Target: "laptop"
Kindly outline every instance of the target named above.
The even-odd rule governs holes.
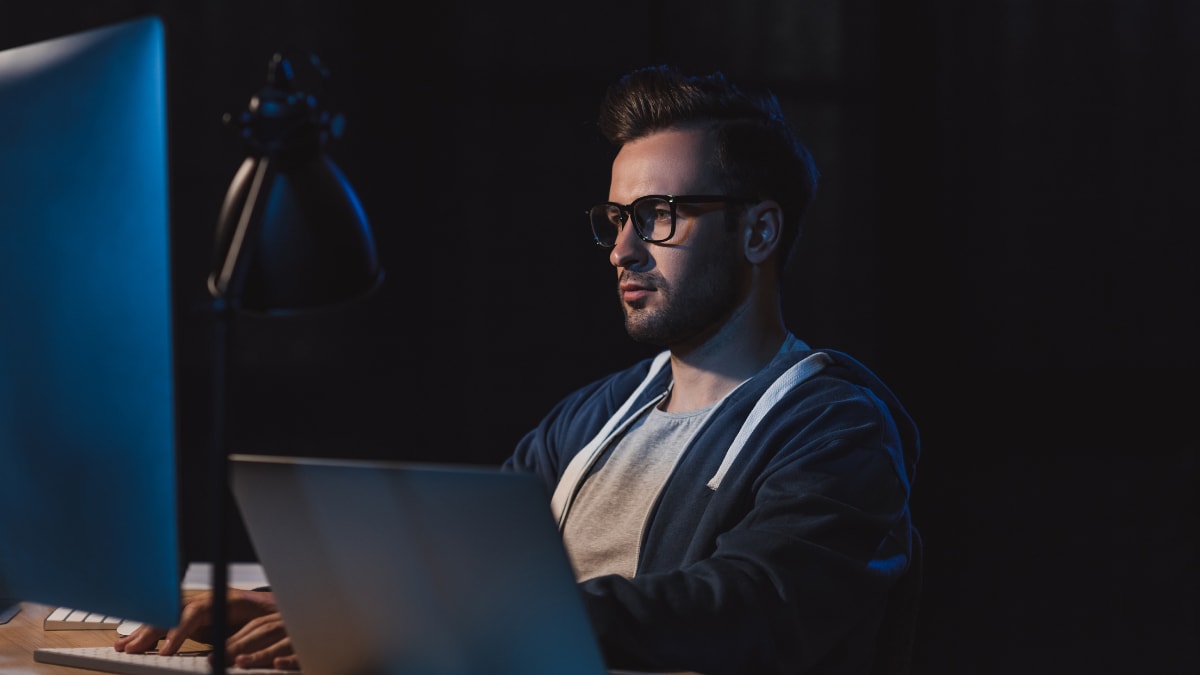
[[[323,675],[374,673],[525,675],[603,675],[607,673],[551,511],[546,487],[533,475],[483,467],[248,455],[231,455],[231,487],[257,555],[269,579],[303,671]]]

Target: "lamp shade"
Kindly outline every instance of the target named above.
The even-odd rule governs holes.
[[[238,124],[250,150],[230,184],[218,218],[213,272],[208,280],[212,296],[233,301],[239,309],[252,312],[279,313],[314,309],[366,296],[383,278],[370,225],[356,194],[343,173],[323,150],[329,139],[340,134],[341,120],[318,108],[316,95],[299,89],[291,61],[278,54],[272,59],[267,85],[254,96]],[[314,58],[309,62],[320,68]]]

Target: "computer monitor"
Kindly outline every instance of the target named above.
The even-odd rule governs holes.
[[[176,475],[177,449],[169,249],[167,127],[164,28],[160,17],[143,17],[0,51],[0,597],[70,607],[161,625],[173,625],[179,618],[181,570]]]

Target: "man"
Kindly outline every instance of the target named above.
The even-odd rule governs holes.
[[[774,96],[745,94],[720,74],[691,78],[665,66],[635,70],[611,87],[600,111],[599,130],[619,148],[613,163],[608,200],[587,211],[596,243],[608,249],[628,333],[634,340],[664,348],[659,355],[591,383],[566,396],[522,439],[504,467],[538,474],[553,491],[552,504],[589,613],[609,668],[726,673],[868,673],[888,592],[906,570],[912,550],[909,493],[919,451],[917,429],[889,389],[859,362],[840,352],[812,349],[789,332],[782,317],[780,287],[783,268],[815,190],[816,171],[809,153],[790,131]],[[268,593],[231,595],[232,623],[256,617],[227,643],[237,665],[296,666]],[[189,602],[173,642],[203,625],[209,604]],[[159,634],[152,631],[118,641],[118,648],[137,652],[151,647]]]

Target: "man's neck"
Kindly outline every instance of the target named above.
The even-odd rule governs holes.
[[[754,330],[742,331],[720,331],[699,344],[685,349],[671,348],[671,364],[673,379],[672,390],[662,409],[672,412],[686,412],[708,407],[716,403],[743,382],[757,373],[772,360],[783,344],[787,333],[781,321],[768,326],[756,326]]]

